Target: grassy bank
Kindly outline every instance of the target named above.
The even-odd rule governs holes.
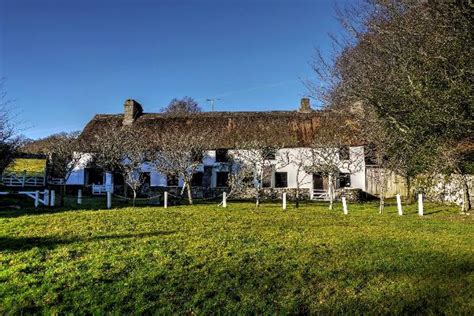
[[[390,206],[385,214],[379,215],[375,204],[352,205],[348,217],[339,209],[330,213],[325,205],[305,204],[298,210],[282,211],[277,204],[265,204],[257,211],[252,204],[232,203],[226,210],[213,205],[182,206],[165,209],[157,207],[128,208],[94,211],[80,210],[49,213],[0,211],[0,312],[115,312],[208,313],[212,311],[230,313],[309,313],[313,312],[380,313],[428,313],[471,314],[474,310],[472,293],[474,289],[473,226],[472,216],[458,215],[458,210],[443,206],[427,205],[424,218],[417,217],[415,204],[408,207],[406,216],[398,217],[394,206]]]

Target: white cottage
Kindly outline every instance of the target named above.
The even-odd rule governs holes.
[[[216,148],[207,151],[192,181],[193,191],[200,197],[211,196],[226,190],[228,173],[222,166],[227,164],[228,155],[238,153],[242,149],[236,148],[239,140],[258,139],[270,143],[277,141],[286,145],[278,150],[269,159],[275,162],[273,167],[267,172],[262,185],[269,194],[277,194],[283,191],[292,192],[298,185],[307,197],[324,199],[328,188],[328,180],[317,170],[298,172],[297,166],[292,163],[282,165],[277,163],[279,155],[294,157],[303,152],[310,152],[309,146],[314,138],[317,130],[323,128],[324,112],[312,110],[308,98],[303,98],[298,111],[236,112],[207,112],[182,115],[166,115],[155,113],[145,113],[141,105],[133,100],[127,100],[124,105],[124,113],[115,115],[97,114],[86,126],[81,136],[86,141],[95,135],[99,135],[104,128],[118,128],[124,125],[139,127],[151,135],[173,128],[191,129],[197,133],[208,131],[213,131],[217,138],[212,141]],[[334,149],[340,164],[335,183],[337,188],[347,190],[355,189],[361,192],[366,190],[364,151],[362,144],[353,141],[344,146]],[[96,193],[116,189],[124,184],[119,175],[105,174],[90,165],[91,155],[84,155],[81,161],[67,181],[67,185],[84,186]],[[144,164],[141,171],[147,175],[146,189],[150,190],[179,189],[183,184],[183,180],[170,177],[159,173],[149,165]],[[357,168],[349,168],[348,160],[357,164]]]

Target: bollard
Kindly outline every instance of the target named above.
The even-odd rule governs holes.
[[[55,206],[55,190],[51,190],[50,206],[53,207]]]
[[[283,207],[282,205],[283,210],[286,210],[287,208],[287,194],[285,191],[283,194]]]
[[[223,200],[222,204],[225,209],[227,206],[227,196],[226,192],[223,192]]]
[[[107,191],[107,209],[110,209],[112,205],[112,195],[110,191]]]
[[[419,216],[423,216],[423,198],[422,194],[418,194],[418,214]]]
[[[82,189],[78,189],[77,204],[80,205],[82,204]]]
[[[168,193],[166,190],[164,193],[164,208],[167,208],[168,200]]]
[[[49,204],[49,191],[50,190],[46,189],[44,191],[44,197],[43,204],[46,206],[50,205]]]
[[[396,197],[397,205],[398,215],[402,216],[403,214],[401,199],[400,194],[397,194]]]
[[[36,209],[39,205],[39,193],[38,189],[35,193],[35,200],[34,205]]]
[[[344,195],[342,198],[343,210],[343,212],[346,216],[348,213],[346,198]]]

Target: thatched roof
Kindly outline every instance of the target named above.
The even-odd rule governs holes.
[[[212,141],[214,148],[234,148],[243,142],[255,140],[263,141],[271,145],[278,145],[286,147],[308,147],[314,138],[317,131],[324,123],[327,112],[304,109],[306,111],[276,111],[254,112],[207,112],[183,114],[142,113],[126,120],[126,125],[132,128],[139,128],[145,136],[152,140],[157,135],[165,134],[169,131],[197,134],[212,135]],[[86,142],[94,139],[95,135],[100,135],[104,129],[113,128],[121,128],[124,124],[124,114],[109,115],[105,114],[98,114],[86,125],[81,136]],[[127,107],[133,105],[134,100],[127,100],[125,106],[125,113],[127,113]]]
[[[271,112],[208,112],[185,115],[171,115],[146,113],[137,118],[132,125],[145,131],[147,137],[171,129],[182,129],[186,132],[213,134],[218,139],[214,140],[219,148],[232,148],[238,143],[245,140],[257,139],[264,140],[270,143],[277,142],[282,143],[287,147],[305,146],[310,143],[315,131],[320,126],[320,112],[302,113],[294,111]],[[100,134],[102,129],[111,128],[121,128],[124,115],[108,115],[98,114],[85,127],[81,137],[86,140]]]

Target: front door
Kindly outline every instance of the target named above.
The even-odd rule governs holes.
[[[322,175],[318,173],[314,173],[313,176],[313,189],[316,190],[324,190],[324,186],[323,179]]]

